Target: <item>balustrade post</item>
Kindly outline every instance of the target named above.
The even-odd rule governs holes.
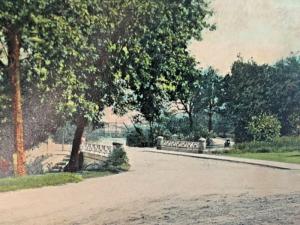
[[[158,136],[157,139],[157,149],[161,150],[162,148],[164,138],[162,136]]]
[[[205,145],[206,139],[204,138],[200,138],[199,141],[199,146],[198,153],[203,153],[203,152],[205,149]]]

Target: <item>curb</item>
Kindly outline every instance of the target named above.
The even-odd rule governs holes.
[[[279,162],[270,161],[262,160],[255,160],[251,159],[239,158],[224,156],[220,156],[204,154],[197,154],[191,153],[179,152],[160,150],[154,150],[146,149],[143,151],[148,152],[163,154],[174,155],[178,156],[195,158],[206,159],[222,161],[234,163],[239,163],[258,166],[271,168],[285,170],[300,170],[300,165],[296,164],[292,164]]]

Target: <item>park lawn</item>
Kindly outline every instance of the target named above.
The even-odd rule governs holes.
[[[252,159],[264,160],[271,161],[283,162],[287,163],[291,163],[300,164],[300,151],[295,151],[291,152],[279,152],[259,153],[248,153],[250,152],[242,153],[229,153],[225,155],[236,157]]]
[[[46,186],[54,186],[61,185],[69,183],[76,183],[80,182],[85,179],[90,178],[97,177],[101,177],[111,175],[116,173],[108,171],[98,171],[90,172],[86,171],[81,173],[49,173],[41,175],[36,175],[20,177],[16,177],[4,178],[0,179],[0,192],[14,191],[23,189],[38,188]]]

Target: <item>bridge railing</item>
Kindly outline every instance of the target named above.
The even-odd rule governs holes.
[[[164,138],[162,137],[158,137],[157,142],[157,149],[162,150],[167,150],[184,152],[197,153],[201,153],[204,151],[205,147],[205,139],[200,139],[199,142],[182,141],[174,140],[164,140]]]
[[[94,144],[84,143],[86,144],[82,144],[81,148],[81,152],[86,153],[88,153],[101,156],[104,157],[108,157],[111,153],[113,149],[113,146],[105,145]]]
[[[119,143],[112,143],[112,145],[95,144],[84,143],[81,147],[81,151],[83,159],[82,162],[82,167],[85,169],[100,169],[105,163],[108,159],[114,149],[123,148],[123,144]]]

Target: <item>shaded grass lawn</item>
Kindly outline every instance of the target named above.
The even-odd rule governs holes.
[[[283,162],[287,163],[291,163],[300,164],[300,151],[294,151],[292,152],[275,152],[263,153],[247,152],[243,153],[239,152],[234,153],[236,152],[225,154],[229,156],[238,157],[252,159],[264,160],[271,161]]]
[[[108,176],[116,173],[108,171],[86,171],[81,173],[50,173],[42,175],[38,175],[21,177],[13,177],[0,179],[0,192],[13,191],[24,189],[44,187],[45,186],[54,186],[61,185],[69,183],[77,183],[83,180],[88,178]]]

